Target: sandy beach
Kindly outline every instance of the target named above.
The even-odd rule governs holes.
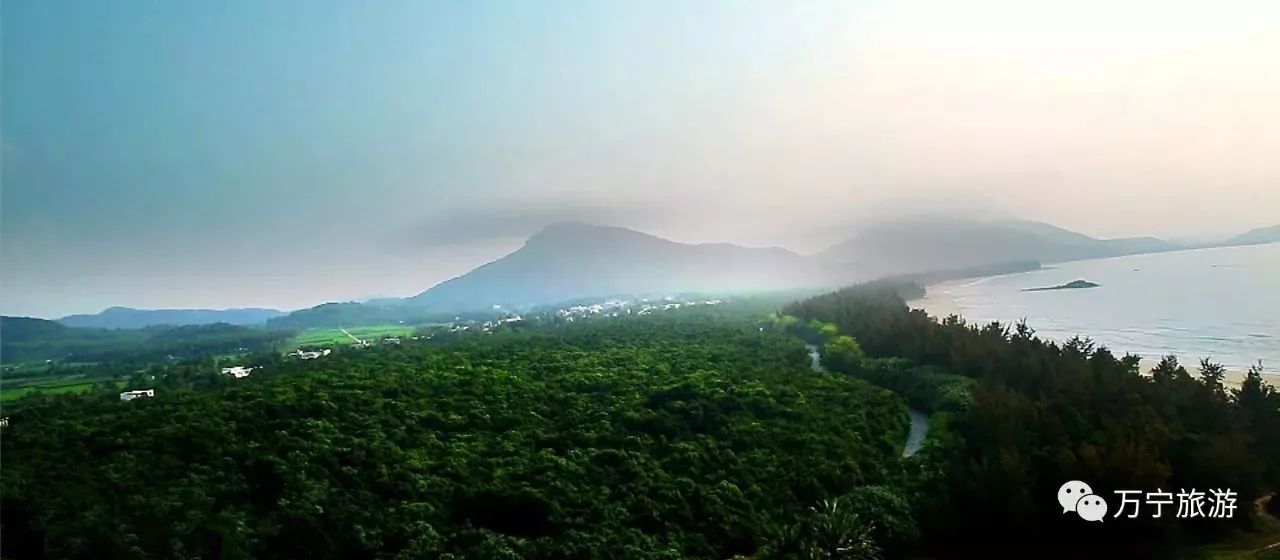
[[[952,315],[962,315],[960,306],[946,289],[946,284],[926,286],[926,293],[925,297],[905,302],[913,309],[922,309],[930,315],[940,319]]]

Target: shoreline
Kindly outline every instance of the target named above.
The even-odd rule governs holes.
[[[924,297],[911,300],[905,302],[910,309],[921,309],[931,316],[941,319],[951,315],[958,315],[963,316],[962,309],[955,297],[947,291],[934,289],[939,286],[943,286],[957,281],[953,280],[924,285],[925,293]],[[969,281],[978,279],[965,279]]]
[[[925,297],[906,301],[909,308],[922,310],[938,321],[953,314],[964,317],[963,309],[955,298],[945,289],[940,290],[932,289],[938,286],[944,286],[951,283],[977,280],[977,278],[946,281],[925,286]],[[1228,368],[1225,373],[1224,384],[1228,389],[1239,389],[1247,374],[1247,370],[1235,368]],[[1150,372],[1159,362],[1159,358],[1141,357],[1139,364],[1139,374],[1145,377],[1150,376]],[[1280,388],[1280,373],[1263,371],[1263,379],[1272,386]],[[1182,363],[1180,355],[1180,364],[1194,377],[1198,375],[1198,358],[1190,362]]]
[[[1225,371],[1223,385],[1229,389],[1240,389],[1248,372],[1229,369]],[[1142,358],[1139,363],[1139,373],[1144,377],[1150,377],[1152,369],[1159,363],[1159,359]],[[1198,378],[1198,363],[1194,364],[1184,364],[1180,363],[1193,378]],[[1273,379],[1264,372],[1263,377],[1264,382],[1274,385],[1280,382],[1280,378]]]

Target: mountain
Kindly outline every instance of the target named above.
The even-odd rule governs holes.
[[[266,324],[268,328],[276,329],[299,330],[311,328],[335,328],[382,324],[397,324],[414,325],[449,322],[459,315],[468,320],[487,320],[501,314],[494,313],[491,309],[484,313],[459,313],[452,311],[441,311],[405,304],[406,300],[399,298],[381,298],[374,302],[331,302],[295,311],[287,315],[271,319]]]
[[[1250,245],[1280,242],[1280,225],[1266,227],[1256,228],[1231,238],[1226,241],[1223,245]]]
[[[267,321],[267,327],[281,329],[336,328],[363,325],[395,323],[415,324],[435,320],[451,319],[452,315],[437,317],[428,316],[422,309],[404,306],[402,299],[386,300],[391,303],[361,302],[334,302],[321,304],[310,308],[301,309],[280,317],[273,318]]]
[[[0,357],[6,364],[33,360],[58,359],[91,355],[95,357],[106,350],[123,347],[133,347],[145,341],[146,335],[139,331],[122,331],[69,327],[50,320],[26,317],[5,317],[0,317]]]
[[[727,244],[683,244],[624,228],[575,223],[559,223],[544,228],[513,253],[432,288],[406,301],[435,310],[462,310],[490,308],[494,305],[517,307],[551,304],[577,298],[625,295],[656,295],[680,292],[711,292],[746,291],[830,285],[841,281],[840,267],[824,264],[781,248],[750,248]]]
[[[220,323],[178,326],[155,326],[139,329],[113,329],[69,326],[45,319],[0,316],[0,360],[10,363],[38,360],[97,361],[148,360],[166,359],[170,357],[189,358],[245,351],[261,351],[276,347],[293,334],[287,331],[277,331]]]
[[[872,224],[850,239],[818,254],[819,258],[831,262],[851,263],[877,276],[905,274],[988,266],[1021,261],[1053,262],[1175,250],[1181,246],[1163,240],[1147,237],[1111,239],[1099,239],[1044,223],[1018,220],[987,221],[945,217],[914,217]]]
[[[124,329],[137,329],[157,325],[201,325],[217,323],[225,323],[235,325],[262,325],[269,319],[285,315],[285,312],[273,309],[247,308],[218,310],[204,309],[165,309],[151,310],[122,307],[112,307],[96,314],[71,315],[57,320],[60,324],[76,327]]]
[[[30,317],[0,316],[0,343],[21,343],[63,336],[74,329],[50,320]]]

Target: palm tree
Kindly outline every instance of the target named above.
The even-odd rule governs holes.
[[[857,513],[850,508],[843,506],[838,498],[821,501],[818,506],[811,508],[813,516],[810,526],[810,545],[807,556],[814,560],[878,560],[882,555],[872,536],[874,524],[862,522]]]

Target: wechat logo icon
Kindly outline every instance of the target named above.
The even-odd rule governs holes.
[[[1076,480],[1065,482],[1057,492],[1058,503],[1062,506],[1064,514],[1068,512],[1075,512],[1084,520],[1101,522],[1107,511],[1107,505],[1105,500],[1094,493],[1088,483]]]

